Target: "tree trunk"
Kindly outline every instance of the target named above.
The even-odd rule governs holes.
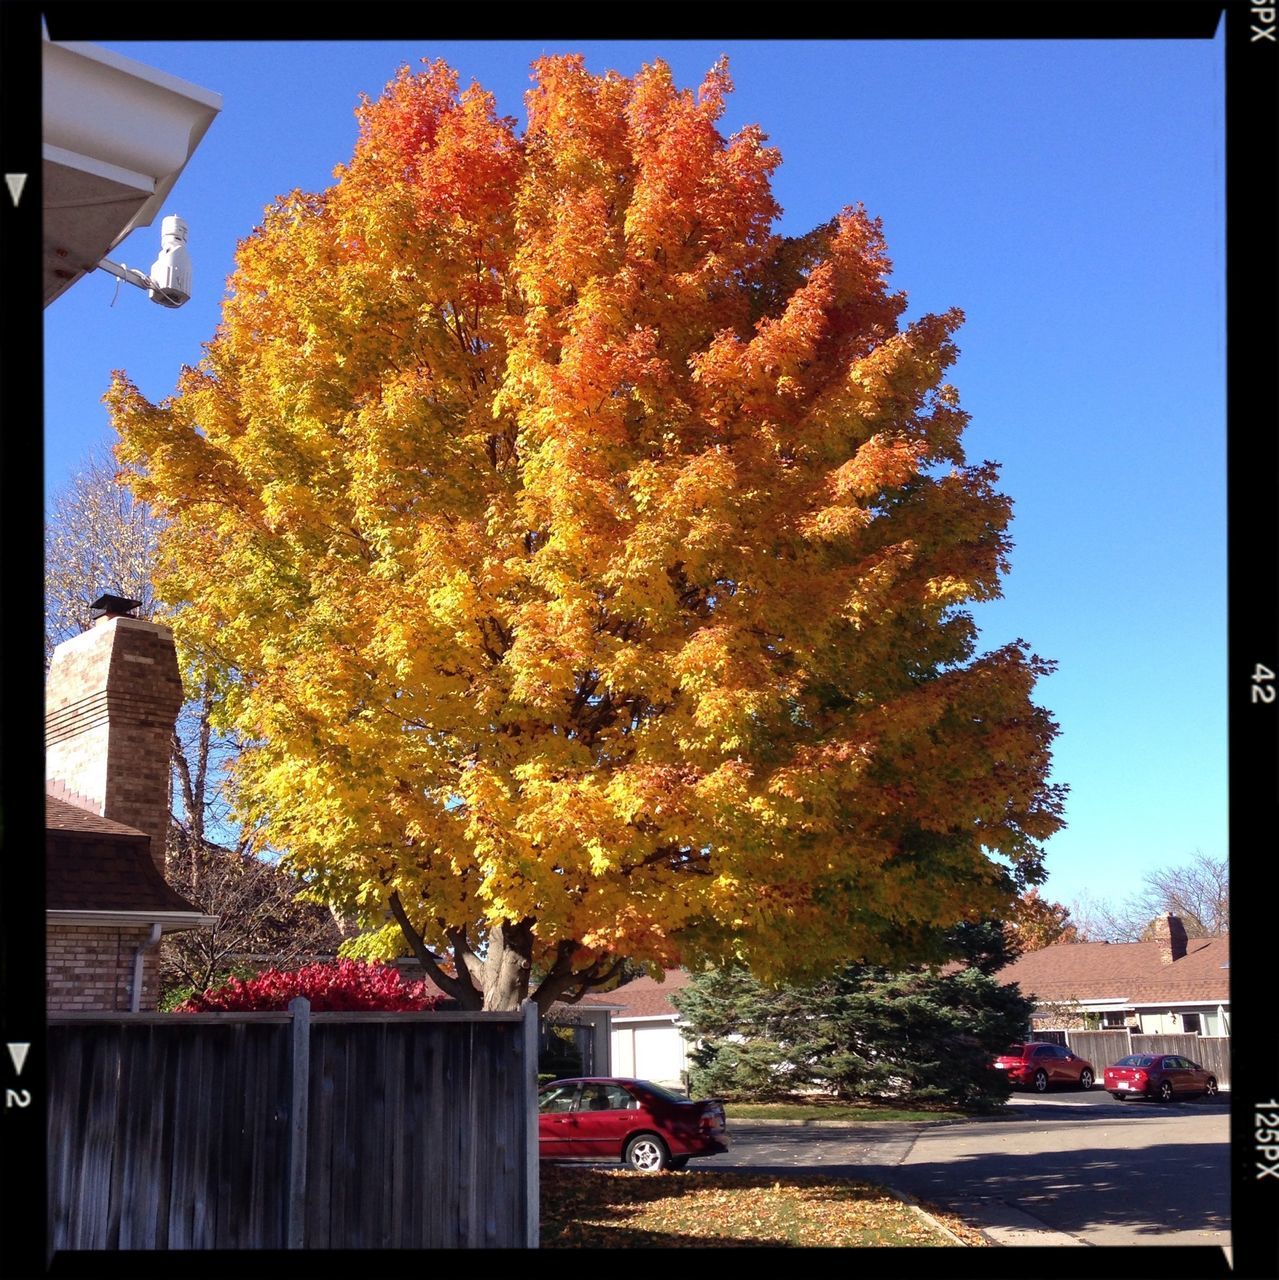
[[[517,1011],[528,997],[532,947],[531,921],[524,920],[517,923],[505,921],[489,934],[487,953],[483,961],[468,955],[467,962],[473,979],[477,980],[482,992],[482,1006],[485,1011]]]

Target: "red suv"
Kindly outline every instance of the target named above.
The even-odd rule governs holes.
[[[719,1100],[690,1101],[649,1082],[626,1078],[580,1078],[554,1081],[540,1088],[538,1101],[540,1158],[545,1159],[582,1158],[623,1161],[632,1168],[644,1172],[684,1168],[690,1157],[711,1155],[728,1151],[724,1108]]]
[[[993,1065],[997,1070],[1005,1071],[1011,1083],[1017,1086],[1029,1087],[1040,1093],[1045,1092],[1053,1084],[1068,1084],[1087,1090],[1093,1088],[1095,1073],[1090,1062],[1073,1054],[1064,1047],[1053,1043],[1029,1041],[1010,1045],[1006,1051],[995,1058]]]

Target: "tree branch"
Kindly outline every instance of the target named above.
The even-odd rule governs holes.
[[[482,1004],[480,995],[468,978],[464,979],[460,969],[456,978],[447,973],[427,947],[422,936],[414,927],[408,917],[398,893],[393,891],[388,900],[391,912],[419,962],[433,983],[444,992],[458,1001],[462,1008],[478,1010]]]

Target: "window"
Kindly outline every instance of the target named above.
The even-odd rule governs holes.
[[[1201,1016],[1197,1013],[1183,1013],[1181,1017],[1182,1029],[1185,1034],[1201,1034]]]
[[[1128,1015],[1122,1011],[1108,1011],[1102,1014],[1102,1023],[1103,1029],[1124,1029]]]
[[[618,1085],[591,1084],[583,1086],[579,1110],[584,1111],[618,1110],[637,1109],[637,1102],[628,1091]]]
[[[538,1110],[544,1113],[567,1112],[572,1110],[578,1086],[573,1083],[565,1085],[554,1086],[545,1090],[539,1095]]]

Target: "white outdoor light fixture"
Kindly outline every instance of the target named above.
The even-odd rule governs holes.
[[[162,242],[159,256],[151,268],[149,276],[137,269],[103,259],[97,266],[122,280],[147,290],[152,301],[170,308],[180,307],[190,298],[192,286],[192,262],[186,246],[188,230],[186,221],[178,215],[169,215],[163,219],[161,231]]]

